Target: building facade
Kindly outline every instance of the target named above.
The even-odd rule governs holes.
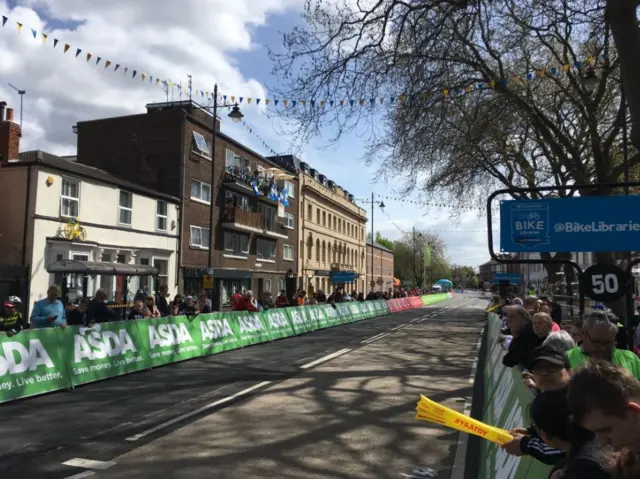
[[[0,170],[0,200],[8,207],[0,232],[0,264],[25,266],[29,279],[22,293],[24,312],[28,314],[34,302],[46,296],[47,289],[54,284],[61,286],[65,301],[74,302],[81,296],[92,297],[98,288],[105,288],[109,302],[123,304],[130,302],[137,290],[147,288],[151,293],[166,283],[172,296],[177,292],[177,264],[179,202],[177,198],[153,191],[96,169],[40,151],[31,151],[19,154],[17,159],[3,160]]]
[[[298,287],[310,294],[319,290],[325,291],[328,295],[336,286],[344,286],[349,293],[354,291],[366,293],[365,232],[367,218],[366,211],[355,204],[353,195],[306,163],[290,155],[278,158],[289,166],[292,171],[298,170],[299,212],[298,232],[299,240],[298,273],[299,278]],[[347,277],[352,277],[354,281],[346,282],[337,280],[338,273],[353,273]]]
[[[78,162],[100,168],[148,187],[179,198],[181,215],[178,221],[180,240],[178,259],[179,290],[187,294],[196,294],[203,290],[211,291],[214,310],[227,309],[231,297],[236,291],[252,289],[256,295],[286,289],[291,298],[296,289],[298,230],[297,219],[299,187],[296,171],[273,159],[267,159],[226,135],[220,132],[220,119],[210,113],[192,101],[147,105],[147,112],[143,114],[81,122],[75,127],[78,137]],[[216,135],[215,152],[211,148],[214,130]]]
[[[482,286],[486,289],[490,289],[495,284],[497,284],[496,277],[496,273],[507,273],[518,274],[520,275],[521,283],[517,288],[522,288],[523,274],[523,265],[515,263],[503,263],[492,259],[484,263],[479,266],[479,280]],[[504,259],[515,259],[515,255],[513,256],[503,255]]]
[[[368,239],[366,248],[367,280],[367,285],[374,283],[373,289],[379,291],[393,292],[394,268],[394,255],[392,251],[376,242],[371,243]]]

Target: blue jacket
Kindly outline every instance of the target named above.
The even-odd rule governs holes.
[[[55,300],[54,302],[50,302],[48,298],[43,299],[35,302],[30,319],[32,324],[38,328],[58,326],[66,323],[66,312],[63,303],[59,300]],[[52,323],[47,319],[51,316],[55,316],[57,317]]]

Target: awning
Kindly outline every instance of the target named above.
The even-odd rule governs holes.
[[[151,275],[156,277],[159,272],[157,268],[151,266],[145,265],[82,261],[76,260],[63,260],[47,265],[46,270],[50,273],[61,273],[66,274],[77,273],[101,275],[143,276]]]

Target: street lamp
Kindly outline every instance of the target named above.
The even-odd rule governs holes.
[[[383,201],[376,202],[374,198],[374,193],[371,193],[371,201],[364,201],[363,203],[371,205],[371,233],[372,237],[371,242],[371,279],[370,284],[371,290],[373,290],[375,283],[373,271],[374,265],[374,240],[375,242],[374,233],[374,206],[377,204],[382,210],[386,206]],[[365,252],[366,250],[366,240],[365,242]],[[366,281],[366,273],[365,275],[365,283]]]
[[[216,140],[217,135],[216,130],[217,113],[218,109],[230,108],[231,110],[228,115],[235,123],[241,122],[244,116],[237,103],[222,104],[218,105],[218,87],[217,82],[214,86],[213,97],[213,107],[203,107],[203,108],[212,110],[213,120],[211,150],[211,160],[212,164],[211,175],[211,191],[209,219],[209,232],[210,240],[208,260],[208,273],[211,274],[213,259],[213,244],[215,239],[214,232],[214,225],[215,203],[216,194],[214,194],[215,180],[215,162]]]

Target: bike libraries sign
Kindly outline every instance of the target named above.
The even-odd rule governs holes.
[[[640,196],[609,196],[607,197],[588,197],[556,198],[533,200],[505,200],[500,203],[500,247],[503,252],[588,252],[611,251],[636,251],[640,242]]]

